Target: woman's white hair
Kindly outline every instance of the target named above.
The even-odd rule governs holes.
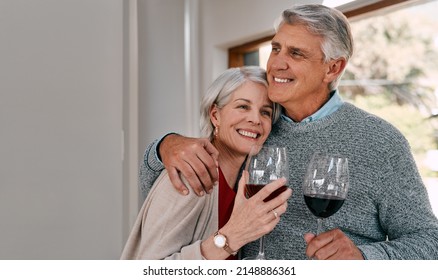
[[[214,126],[210,119],[210,111],[213,105],[216,105],[219,109],[226,105],[229,101],[231,94],[246,82],[251,81],[268,87],[266,75],[266,71],[258,66],[245,66],[238,68],[231,68],[225,71],[211,84],[203,98],[201,105],[201,111],[200,128],[202,137],[207,137],[211,140],[213,138]],[[279,104],[275,103],[273,105],[273,112],[272,119],[273,123],[277,120],[281,112],[281,108]]]

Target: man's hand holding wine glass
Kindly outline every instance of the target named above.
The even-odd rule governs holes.
[[[317,152],[313,156],[309,164],[305,178],[303,188],[304,197],[306,204],[313,215],[317,216],[317,234],[307,233],[303,236],[307,244],[306,255],[311,259],[363,259],[362,253],[347,235],[339,229],[334,229],[323,231],[323,219],[331,216],[336,213],[342,206],[347,196],[349,185],[348,158],[335,154]]]
[[[310,259],[325,260],[364,260],[361,252],[351,240],[339,229],[333,229],[322,233],[316,236],[315,234],[311,233],[307,233],[303,236],[307,244],[306,254]]]

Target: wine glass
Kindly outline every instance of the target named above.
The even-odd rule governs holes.
[[[303,191],[305,203],[309,209],[317,218],[317,236],[322,232],[323,223],[323,219],[329,217],[337,212],[343,204],[346,198],[349,186],[348,159],[342,155],[317,152],[313,156],[308,166],[304,180]]]
[[[245,169],[248,171],[248,180],[246,184],[245,193],[248,198],[253,196],[267,184],[275,180],[282,178],[288,179],[289,173],[289,165],[287,157],[286,148],[274,146],[266,146],[255,145],[252,148],[247,160],[246,167]],[[265,252],[264,251],[265,239],[263,235],[260,239],[260,243],[258,255],[254,257],[244,258],[248,260],[252,259],[259,260],[266,260]],[[266,202],[278,196],[279,194],[287,189],[287,181],[286,184],[273,192],[264,200]]]

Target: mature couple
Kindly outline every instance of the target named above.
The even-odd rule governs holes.
[[[236,68],[227,70],[212,84],[203,100],[201,126],[205,138],[197,139],[171,134],[153,143],[146,149],[140,175],[142,190],[148,194],[122,255],[122,259],[222,259],[255,256],[259,245],[254,241],[267,233],[266,253],[273,259],[438,259],[438,220],[433,214],[425,187],[419,174],[406,139],[392,125],[342,100],[337,89],[337,85],[353,52],[353,42],[348,21],[339,11],[320,5],[300,5],[284,11],[276,30],[266,72],[256,67]],[[350,187],[348,197],[340,211],[325,220],[325,232],[315,237],[316,220],[304,204],[302,185],[306,166],[312,154],[319,150],[341,153],[349,157]],[[251,145],[261,143],[286,145],[290,162],[289,189],[273,200],[263,202],[266,197],[284,184],[283,178],[275,181],[251,198],[246,198],[243,191],[247,174],[239,172]]]

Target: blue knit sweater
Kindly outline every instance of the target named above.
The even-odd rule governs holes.
[[[293,194],[288,203],[288,209],[275,229],[267,236],[265,252],[269,259],[306,259],[305,252],[306,244],[302,236],[307,232],[316,232],[316,219],[306,207],[303,197],[302,186],[305,170],[312,154],[316,151],[336,152],[349,157],[350,188],[346,201],[340,210],[332,216],[324,220],[325,230],[339,228],[348,235],[359,248],[366,259],[438,259],[438,221],[432,211],[426,189],[418,172],[407,141],[401,133],[389,123],[348,103],[344,103],[341,108],[334,113],[320,120],[304,124],[287,122],[281,119],[274,125],[266,144],[280,144],[287,147],[290,161],[290,172],[289,185],[293,190]],[[151,148],[153,143],[146,149],[144,161],[140,171],[140,187],[145,194],[163,167],[156,159],[155,150]],[[258,241],[243,246],[242,257],[256,255],[258,248]]]

